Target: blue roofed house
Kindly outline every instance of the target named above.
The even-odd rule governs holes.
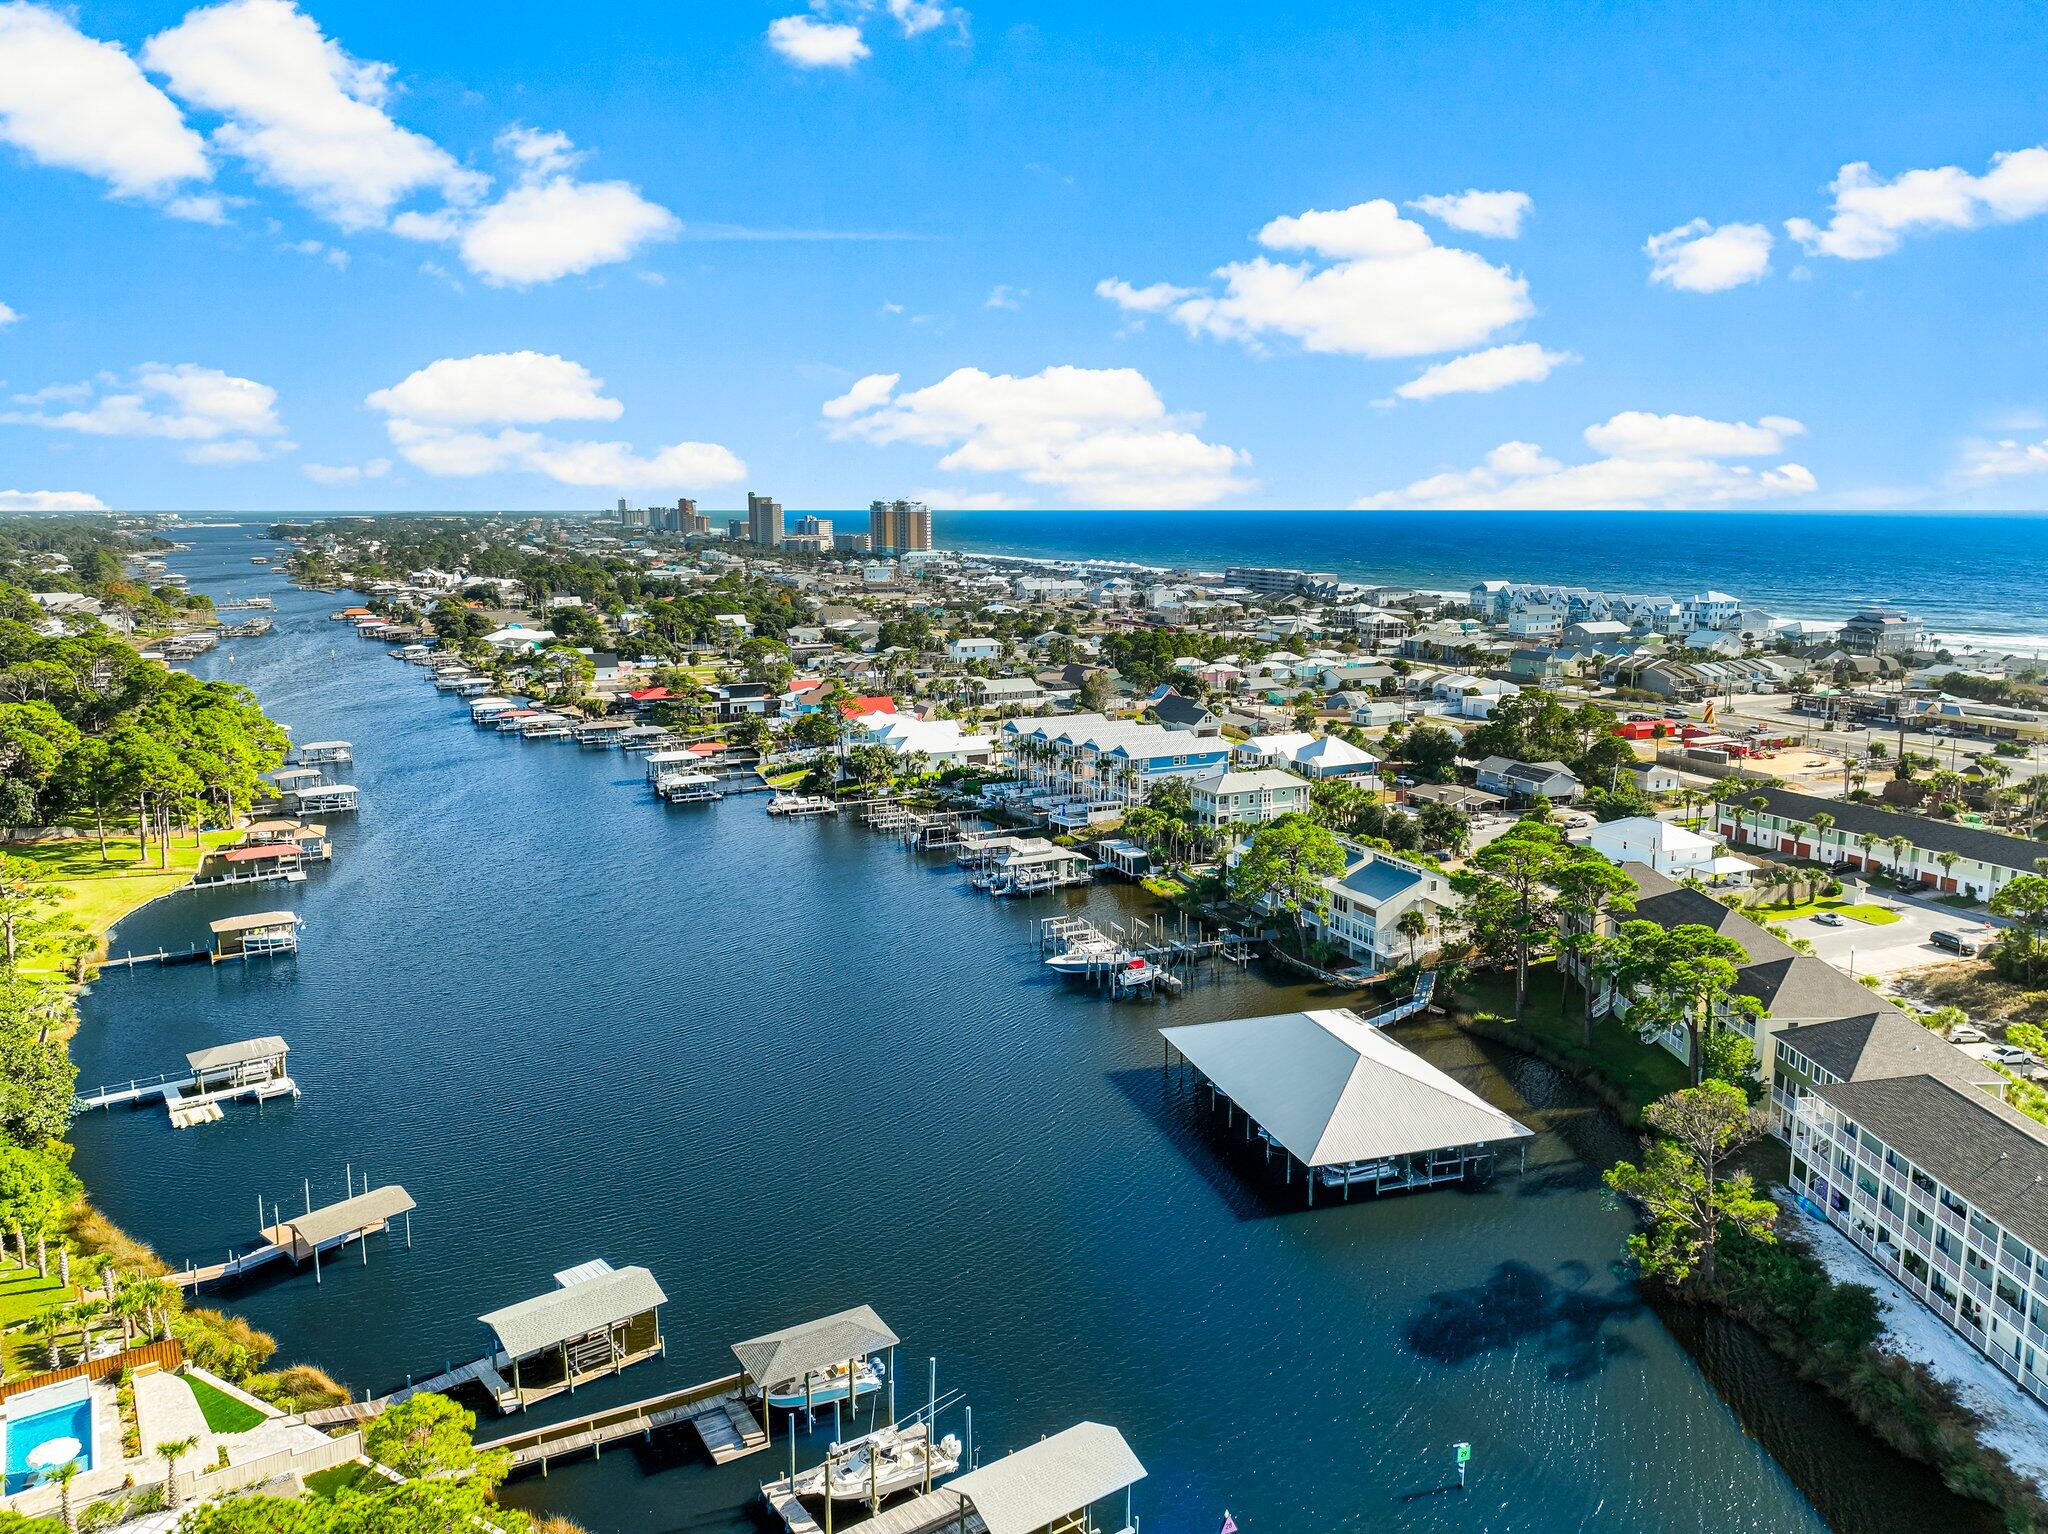
[[[1438,943],[1445,918],[1462,903],[1445,874],[1421,863],[1346,840],[1344,844],[1349,864],[1344,875],[1324,880],[1329,897],[1328,911],[1308,923],[1314,935],[1368,970],[1384,970],[1427,954]],[[1411,911],[1422,912],[1427,931],[1413,940],[1399,928],[1402,916]]]

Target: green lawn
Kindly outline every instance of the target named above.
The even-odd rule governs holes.
[[[234,1434],[248,1431],[266,1420],[264,1414],[242,1401],[225,1393],[198,1376],[187,1374],[184,1378],[195,1396],[210,1431],[216,1434]]]
[[[1893,924],[1901,919],[1898,912],[1882,906],[1851,903],[1840,898],[1822,897],[1791,904],[1773,903],[1745,907],[1743,914],[1764,922],[1791,920],[1826,910],[1866,925],[1877,926]]]
[[[119,920],[150,901],[181,888],[196,871],[202,851],[234,843],[239,833],[222,831],[205,834],[203,848],[184,838],[174,838],[168,870],[160,866],[155,846],[148,864],[137,863],[138,843],[134,837],[110,836],[104,861],[96,838],[91,836],[5,848],[7,854],[39,865],[60,890],[56,912],[68,917],[93,934],[105,935]],[[56,957],[30,942],[21,957],[24,971],[57,969]]]
[[[1584,1025],[1580,1016],[1582,993],[1573,988],[1570,1016],[1564,1014],[1556,969],[1546,965],[1531,970],[1525,1015],[1519,1025],[1513,1023],[1513,976],[1482,975],[1461,986],[1458,998],[1474,1012],[1488,1014],[1539,1039],[1557,1054],[1589,1067],[1620,1089],[1638,1108],[1691,1084],[1686,1065],[1659,1045],[1645,1044],[1631,1028],[1610,1016],[1594,1020],[1590,1049],[1583,1041]]]
[[[19,1267],[9,1263],[0,1268],[0,1328],[7,1329],[0,1351],[0,1365],[7,1375],[39,1371],[47,1367],[47,1354],[28,1332],[12,1330],[50,1307],[74,1299],[77,1291],[66,1291],[59,1282],[56,1263],[53,1256],[49,1278],[39,1277],[34,1266]]]
[[[360,1485],[366,1477],[372,1474],[368,1466],[354,1460],[305,1476],[305,1485],[309,1495],[317,1498],[332,1499],[345,1490]]]

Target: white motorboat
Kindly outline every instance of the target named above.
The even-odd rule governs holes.
[[[930,1444],[926,1424],[920,1421],[907,1426],[882,1428],[860,1439],[831,1446],[825,1463],[795,1477],[791,1489],[799,1496],[822,1497],[827,1494],[827,1471],[830,1476],[829,1496],[835,1501],[867,1501],[874,1505],[895,1492],[921,1486],[953,1473],[960,1466],[961,1442],[950,1434]]]

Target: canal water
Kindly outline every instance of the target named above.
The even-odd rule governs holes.
[[[638,759],[471,729],[464,706],[327,617],[341,599],[290,590],[252,530],[198,531],[176,565],[210,595],[274,595],[277,632],[224,645],[193,669],[247,683],[304,739],[352,739],[363,810],[334,822],[335,861],[300,887],[178,894],[135,915],[115,934],[114,951],[190,947],[220,915],[292,905],[306,922],[295,960],[108,973],[88,995],[76,1048],[83,1082],[158,1072],[203,1045],[276,1032],[288,1040],[304,1099],[176,1133],[158,1111],[91,1114],[77,1125],[78,1168],[110,1216],[175,1262],[216,1260],[252,1242],[258,1200],[337,1199],[347,1176],[404,1184],[418,1201],[411,1246],[381,1238],[312,1275],[272,1272],[221,1299],[360,1391],[388,1389],[481,1351],[479,1313],[548,1289],[552,1272],[592,1258],[649,1266],[667,1291],[668,1357],[530,1415],[538,1422],[727,1373],[732,1340],[866,1301],[901,1334],[902,1407],[922,1398],[926,1356],[973,1407],[974,1446],[983,1461],[1085,1418],[1118,1425],[1151,1472],[1136,1497],[1146,1530],[1211,1534],[1228,1508],[1244,1530],[1609,1531],[1614,1534],[1990,1527],[1975,1510],[1878,1450],[1738,1332],[1686,1352],[1613,1266],[1629,1221],[1600,1191],[1596,1167],[1629,1145],[1549,1070],[1428,1023],[1405,1035],[1434,1061],[1542,1129],[1525,1172],[1489,1187],[1309,1210],[1162,1069],[1158,1025],[1333,1004],[1317,990],[1226,967],[1169,1004],[1114,1004],[1043,971],[1031,935],[1056,902],[1000,903],[970,891],[956,869],[849,824],[772,822],[755,796],[684,808],[651,801]],[[691,1441],[655,1442],[517,1481],[509,1497],[624,1534],[761,1529],[756,1485],[786,1463],[778,1451],[714,1470]],[[1108,916],[1137,897],[1104,888],[1062,902]],[[1474,1445],[1470,1490],[1449,1492],[1457,1441]],[[829,1415],[804,1448],[813,1463],[832,1432]]]

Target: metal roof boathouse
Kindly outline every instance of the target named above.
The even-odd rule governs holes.
[[[1381,1193],[1485,1179],[1494,1173],[1500,1152],[1511,1145],[1522,1151],[1533,1132],[1350,1011],[1338,1009],[1238,1019],[1162,1029],[1169,1065],[1175,1053],[1204,1079],[1212,1110],[1221,1104],[1231,1126],[1242,1116],[1246,1141],[1257,1135],[1269,1160],[1276,1147],[1286,1157],[1288,1182],[1297,1161],[1307,1170],[1308,1202],[1313,1205],[1317,1186]]]

